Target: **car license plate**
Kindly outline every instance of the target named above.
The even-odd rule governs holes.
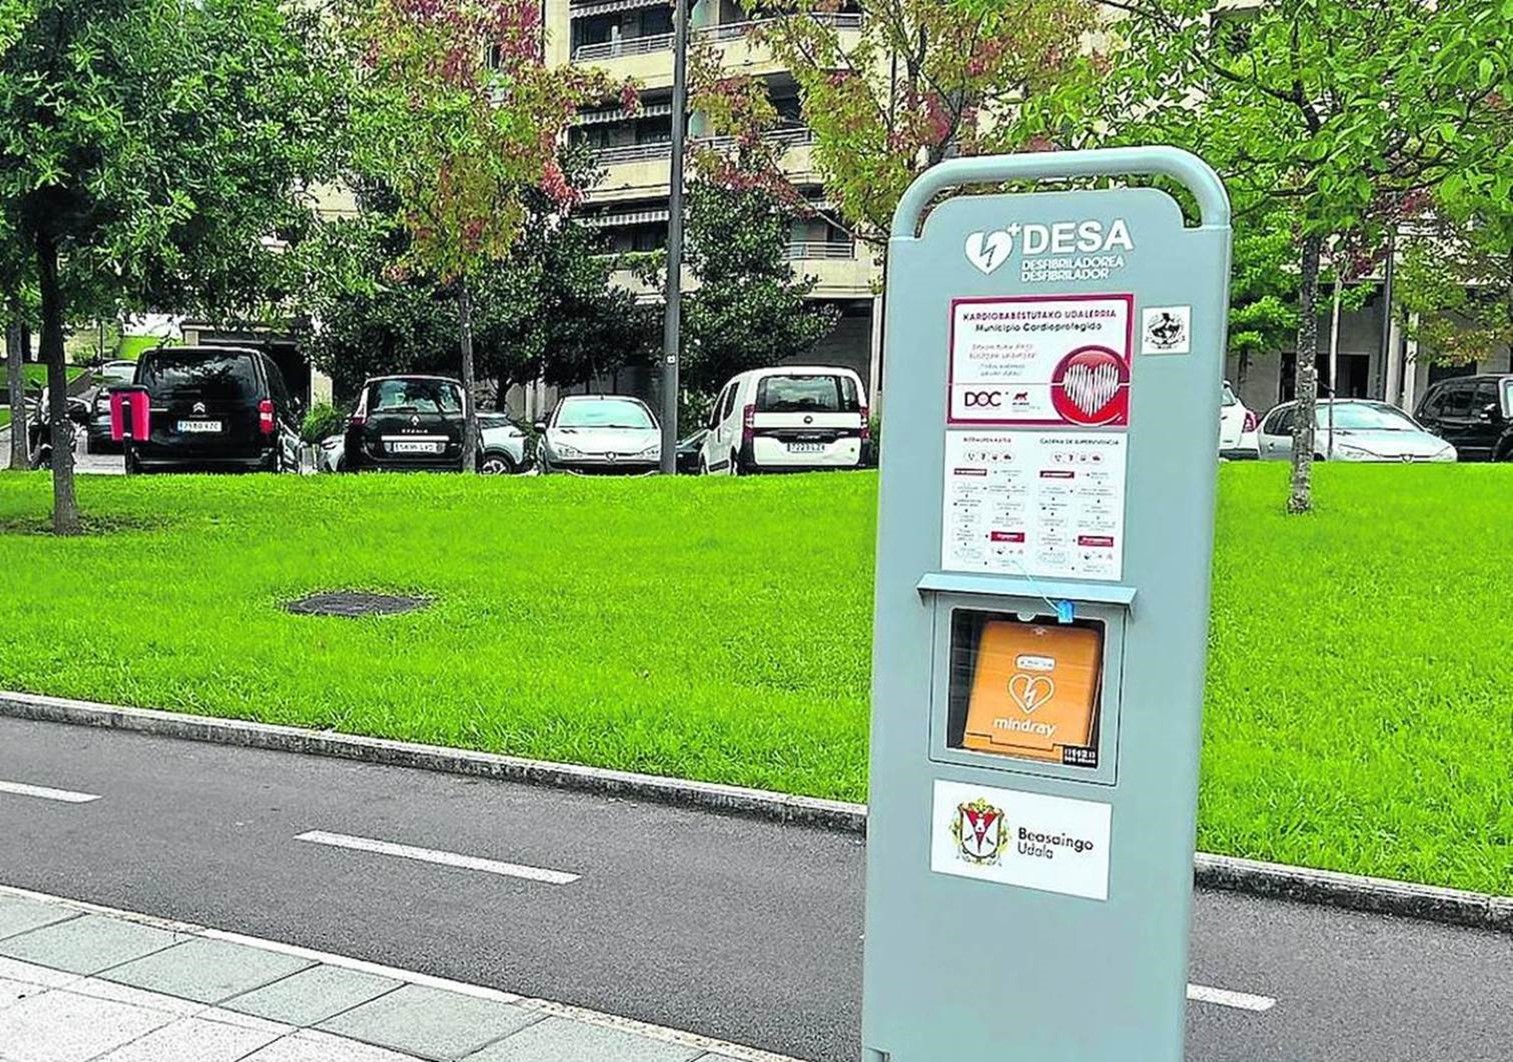
[[[786,444],[788,452],[793,453],[820,453],[824,451],[825,447],[823,443],[813,442],[790,442]]]
[[[444,452],[444,444],[430,441],[396,441],[389,444],[390,453],[438,454]]]
[[[222,422],[217,420],[178,420],[177,425],[178,432],[186,434],[218,433],[222,431]]]

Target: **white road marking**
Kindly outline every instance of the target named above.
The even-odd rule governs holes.
[[[1276,1005],[1277,999],[1194,984],[1188,984],[1187,997],[1191,1001],[1208,1003],[1256,1012],[1264,1012]]]
[[[298,836],[296,840],[347,849],[371,852],[557,885],[570,884],[579,880],[580,875],[560,871],[498,861],[489,859],[323,831],[310,831]]]
[[[68,803],[79,804],[92,802],[102,798],[97,795],[14,782],[0,781],[0,793],[8,793]]]

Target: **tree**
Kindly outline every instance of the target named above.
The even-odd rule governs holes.
[[[682,377],[689,390],[711,395],[736,373],[772,365],[807,350],[833,330],[838,316],[834,309],[817,307],[808,301],[816,279],[796,277],[786,255],[792,225],[799,215],[796,208],[763,186],[735,187],[704,180],[693,182],[689,195],[687,263],[698,285],[684,300]]]
[[[486,263],[475,279],[473,334],[477,375],[496,381],[499,402],[509,387],[541,378],[554,385],[576,385],[603,373],[647,361],[652,327],[648,308],[639,306],[630,292],[609,284],[615,260],[607,254],[602,233],[579,219],[573,209],[583,187],[598,179],[584,151],[563,151],[558,162],[574,193],[566,206],[543,188],[530,188],[521,193],[526,213],[518,239],[504,258]],[[395,263],[404,259],[410,236],[390,222],[395,204],[389,188],[368,184],[360,196],[361,216],[329,227],[326,245],[310,256],[314,263],[304,301],[307,317],[322,324],[308,339],[314,363],[331,377],[339,393],[352,393],[371,375],[410,371],[449,372],[455,364],[459,324],[455,293],[428,275],[394,271]],[[350,269],[329,269],[331,261],[354,259]]]
[[[64,323],[85,316],[112,316],[123,302],[205,312],[246,307],[266,291],[278,266],[269,239],[293,235],[314,220],[297,193],[331,174],[341,112],[343,64],[333,63],[330,42],[316,13],[273,0],[21,0],[19,18],[7,17],[9,43],[0,58],[0,243],[17,242],[26,257],[0,259],[0,292],[12,299],[28,283],[38,290],[41,346],[48,369],[53,472],[53,529],[61,535],[80,531],[72,474],[72,429],[66,414]]]
[[[1092,91],[1098,105],[1068,123],[1109,143],[1167,142],[1190,148],[1216,166],[1243,208],[1275,218],[1282,211],[1296,244],[1298,303],[1296,393],[1300,408],[1295,419],[1289,512],[1311,508],[1320,283],[1325,247],[1335,240],[1365,249],[1379,248],[1403,197],[1477,174],[1492,160],[1491,101],[1509,96],[1510,68],[1504,57],[1512,8],[1487,2],[1431,5],[1417,0],[1386,0],[1366,5],[1348,0],[1282,0],[1211,15],[1209,0],[1103,0],[1126,17],[1110,30],[1115,42],[1102,76],[1068,83],[1075,90]]]
[[[762,23],[760,35],[799,83],[805,124],[814,132],[814,162],[844,219],[859,238],[883,245],[899,197],[921,171],[949,157],[1017,150],[1034,144],[1018,116],[1026,103],[1059,82],[1080,49],[1082,35],[1093,27],[1094,5],[1088,0],[1008,0],[995,4],[942,3],[937,0],[869,0],[859,28],[844,18],[831,0],[746,0],[748,12]]]
[[[525,0],[347,0],[342,6],[343,24],[357,51],[363,74],[361,104],[354,109],[361,172],[387,183],[396,195],[395,219],[405,226],[410,237],[403,261],[410,269],[451,288],[456,299],[462,382],[471,400],[475,387],[473,316],[475,288],[482,274],[513,248],[526,215],[525,189],[541,186],[562,199],[570,192],[555,162],[557,145],[580,104],[608,93],[603,78],[568,67],[548,68],[543,61],[543,40],[538,8]],[[472,400],[468,402],[463,452],[475,452],[478,438]]]
[[[10,450],[9,467],[13,470],[22,470],[29,467],[29,457],[27,441],[27,416],[24,398],[23,348],[24,330],[17,312],[6,328],[4,339],[6,354],[7,386],[10,415]]]

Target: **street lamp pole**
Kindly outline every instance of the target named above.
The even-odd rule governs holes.
[[[662,375],[662,416],[661,473],[675,475],[678,425],[681,298],[681,272],[683,257],[683,208],[685,139],[687,116],[687,49],[690,0],[674,0],[674,65],[670,157],[669,210]]]

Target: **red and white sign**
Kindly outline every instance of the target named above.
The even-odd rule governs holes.
[[[943,501],[941,566],[943,570],[1101,580],[1120,580],[1123,564],[1127,435],[1121,431],[1043,430],[950,430],[946,436]]]
[[[1129,418],[1130,358],[1133,341],[1133,294],[965,298],[952,300],[948,422],[953,424],[1055,427],[1125,427]]]

